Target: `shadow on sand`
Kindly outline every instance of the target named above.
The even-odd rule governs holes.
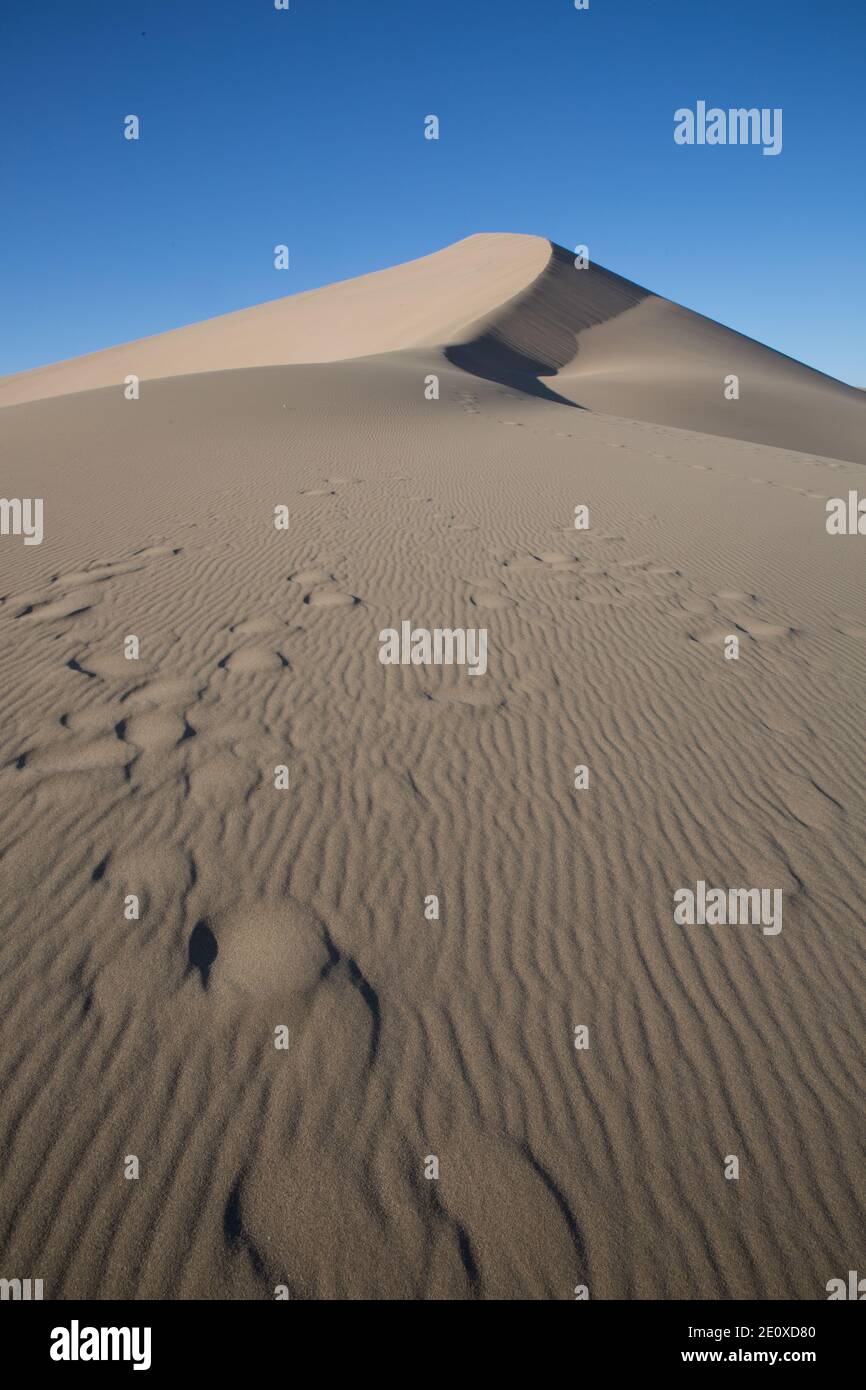
[[[593,263],[578,271],[572,252],[552,243],[550,261],[533,284],[500,309],[496,317],[479,335],[464,344],[450,345],[444,350],[447,360],[463,371],[545,400],[581,409],[585,408],[553,390],[541,378],[555,377],[578,357],[580,333],[619,316],[651,295],[649,291]]]

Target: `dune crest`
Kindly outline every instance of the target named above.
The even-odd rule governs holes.
[[[142,380],[264,366],[336,361],[457,340],[465,327],[483,319],[540,275],[551,255],[550,242],[532,236],[479,234],[420,259],[318,289],[287,296],[167,332],[0,379],[0,406],[121,384],[129,372]]]
[[[329,286],[272,301],[130,343],[0,379],[0,405],[11,405],[98,388],[119,387],[130,373],[144,380],[259,367],[331,362],[429,348],[433,363],[440,353],[465,372],[544,399],[614,415],[866,463],[866,401],[862,392],[646,289],[596,263],[578,270],[572,252],[543,238],[519,234],[479,233],[420,259]],[[726,382],[738,377],[739,399],[726,399]]]

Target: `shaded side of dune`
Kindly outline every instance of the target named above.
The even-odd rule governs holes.
[[[467,372],[545,400],[637,420],[866,463],[866,405],[862,392],[726,326],[653,293],[595,263],[579,270],[570,251],[552,243],[550,260],[534,281],[475,327],[476,331],[443,348],[448,361]]]
[[[446,347],[446,358],[463,370],[489,380],[493,380],[547,400],[570,405],[579,404],[554,390],[541,379],[555,376],[578,356],[578,336],[585,330],[621,315],[649,296],[650,292],[602,267],[591,264],[578,273],[572,253],[553,243],[548,266],[525,291],[514,297],[484,329],[466,342]]]

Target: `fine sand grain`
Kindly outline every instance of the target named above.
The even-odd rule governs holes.
[[[483,235],[417,262],[0,382],[3,496],[44,498],[44,543],[0,538],[0,638],[4,672],[0,729],[0,1184],[0,1264],[42,1278],[49,1298],[270,1298],[281,1284],[296,1298],[563,1298],[585,1284],[592,1298],[818,1298],[864,1256],[864,900],[866,613],[861,539],[826,534],[825,499],[864,488],[866,402],[862,394],[598,268],[577,273],[567,253],[537,238]],[[379,663],[379,631],[412,624],[488,630],[487,671]],[[784,927],[676,925],[673,894],[697,883],[783,890]],[[123,399],[126,374],[142,377],[140,400]],[[741,400],[724,400],[723,378],[740,375]],[[574,530],[575,505],[590,506],[590,529]],[[726,1155],[739,1156],[739,1181],[724,1179]],[[730,634],[740,638],[739,661],[723,659]],[[575,766],[589,768],[589,788],[575,791]]]

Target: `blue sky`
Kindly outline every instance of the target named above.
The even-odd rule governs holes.
[[[276,12],[272,0],[86,0],[34,0],[0,7],[0,319],[0,374],[75,355],[425,254],[475,231],[523,231],[590,248],[591,257],[619,273],[856,385],[866,386],[864,193],[866,5],[856,0],[591,0],[588,12],[562,0],[292,0],[289,12]],[[782,107],[784,145],[775,159],[752,147],[679,147],[673,141],[673,112],[702,99],[715,106]],[[123,118],[133,112],[142,120],[139,142],[123,139]],[[273,247],[290,246],[291,270],[274,270]],[[439,142],[422,138],[428,113],[442,121]]]

